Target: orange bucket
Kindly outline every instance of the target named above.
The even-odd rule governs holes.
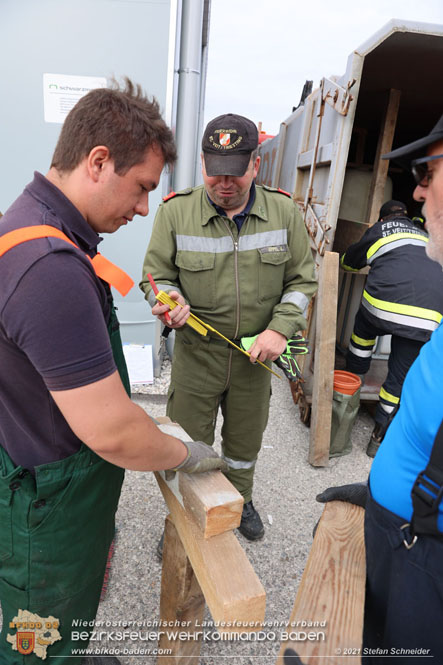
[[[339,370],[335,370],[334,375],[333,390],[343,394],[352,395],[357,392],[361,385],[361,379],[357,375],[350,372]]]

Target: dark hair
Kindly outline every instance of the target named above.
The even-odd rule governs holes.
[[[159,105],[155,98],[148,99],[139,84],[134,84],[129,78],[124,77],[125,88],[121,88],[114,79],[110,88],[94,89],[81,98],[66,117],[54,153],[51,166],[62,172],[69,172],[76,168],[95,146],[104,145],[109,149],[110,157],[114,160],[115,172],[123,176],[131,167],[143,161],[146,151],[151,147],[156,147],[160,150],[167,165],[172,166],[178,157],[172,132],[161,117]]]

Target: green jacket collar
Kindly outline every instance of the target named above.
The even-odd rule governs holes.
[[[256,185],[256,195],[255,200],[249,214],[258,217],[264,221],[268,221],[267,209],[263,190],[261,187]],[[202,204],[202,226],[205,226],[213,217],[219,217],[219,215],[208,199],[203,185],[201,186]]]

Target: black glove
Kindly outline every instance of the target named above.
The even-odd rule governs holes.
[[[302,661],[295,651],[291,648],[287,648],[283,654],[284,658],[284,665],[303,665]]]
[[[175,472],[179,470],[188,473],[199,473],[219,469],[222,471],[228,471],[228,465],[211,446],[199,441],[190,441],[186,442],[182,441],[188,450],[188,454],[184,461],[180,463],[176,468],[165,470],[165,477],[167,481],[172,480],[175,476]]]
[[[321,503],[325,503],[336,500],[350,503],[365,508],[368,494],[368,486],[367,482],[360,482],[351,484],[328,488],[316,496],[316,500]]]

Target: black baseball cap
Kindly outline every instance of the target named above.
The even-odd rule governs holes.
[[[407,207],[403,202],[394,200],[389,200],[382,205],[380,209],[379,216],[379,220],[392,215],[402,215],[407,214]]]
[[[411,160],[425,155],[425,148],[433,143],[443,140],[443,114],[437,123],[428,135],[402,147],[396,149],[386,154],[382,155],[382,159],[394,159],[407,157],[409,160],[402,159],[403,162]]]
[[[244,175],[250,162],[251,154],[258,146],[258,130],[255,124],[244,116],[228,113],[217,117],[210,121],[206,127],[202,140],[202,150],[204,154],[205,169],[208,176],[229,175],[239,177]]]

